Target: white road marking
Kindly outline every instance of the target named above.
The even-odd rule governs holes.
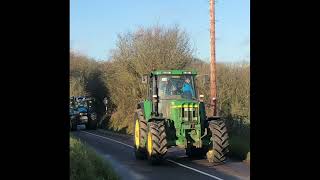
[[[116,140],[106,137],[94,134],[95,133],[91,133],[84,131],[80,131],[82,132],[93,135],[94,136],[102,138],[115,142],[126,146],[131,148],[135,148],[133,146],[126,144]]]
[[[204,172],[188,166],[182,164],[169,159],[166,160],[182,167],[195,171],[202,174],[218,180],[224,180],[220,178],[209,174]]]
[[[210,177],[218,180],[224,180],[220,178],[215,176],[199,170],[182,164],[172,160],[168,159],[166,160],[177,165],[194,171],[199,173]],[[98,137],[112,141],[126,146],[131,148],[135,148],[133,146],[129,145],[113,139],[103,136],[98,135],[93,133],[91,133],[84,131],[80,131],[97,137]]]

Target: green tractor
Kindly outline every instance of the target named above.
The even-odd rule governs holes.
[[[134,151],[137,159],[147,159],[153,164],[157,164],[163,160],[168,148],[175,146],[186,150],[186,155],[190,157],[207,157],[208,161],[214,164],[220,164],[225,162],[229,147],[227,130],[224,122],[218,117],[206,117],[205,106],[202,99],[203,95],[198,98],[196,87],[195,78],[197,74],[195,71],[173,70],[158,70],[152,72],[148,75],[143,76],[142,82],[148,85],[148,89],[147,98],[138,104],[134,117]]]

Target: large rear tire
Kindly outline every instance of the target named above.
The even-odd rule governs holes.
[[[147,157],[146,145],[147,137],[147,132],[148,128],[147,127],[147,123],[145,119],[144,118],[142,110],[137,110],[137,111],[134,116],[134,151],[136,159],[141,159],[139,160],[146,159]]]
[[[166,153],[167,151],[167,140],[165,126],[164,122],[150,122],[149,125],[148,133],[147,138],[147,143],[148,159],[151,163],[152,164],[158,164],[163,161],[163,157]]]
[[[222,121],[210,121],[209,124],[209,128],[211,132],[212,136],[211,138],[212,142],[206,155],[209,162],[216,164],[221,164],[225,162],[227,153],[229,152],[229,146],[227,129],[225,123]]]

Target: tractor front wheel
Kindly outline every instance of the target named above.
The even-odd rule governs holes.
[[[146,146],[147,132],[148,128],[147,127],[147,123],[144,118],[142,110],[139,110],[135,113],[134,118],[134,147],[135,157],[138,159],[146,159],[147,157]]]
[[[149,125],[148,133],[147,138],[147,149],[148,159],[151,163],[152,164],[157,164],[159,163],[163,160],[163,156],[166,154],[167,150],[167,139],[166,135],[165,126],[164,122],[150,122]]]
[[[209,148],[209,151],[206,153],[208,161],[215,164],[219,164],[224,163],[226,159],[226,155],[229,151],[229,146],[227,129],[225,123],[222,121],[210,121],[209,124],[209,128],[211,132],[212,136],[211,137],[212,142]]]

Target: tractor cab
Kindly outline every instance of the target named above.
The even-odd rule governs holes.
[[[81,97],[76,100],[78,100],[77,103],[77,108],[80,114],[81,113],[87,113],[88,109],[88,107],[87,103],[84,98]]]
[[[198,94],[196,88],[195,78],[197,74],[195,71],[172,70],[168,71],[159,70],[151,73],[150,76],[144,77],[144,79],[147,79],[148,89],[148,99],[152,102],[153,110],[153,114],[159,116],[164,117],[168,119],[177,119],[173,117],[176,112],[173,112],[175,107],[186,106],[192,108],[199,107]],[[195,115],[200,113],[191,113]]]
[[[94,104],[93,104],[95,100],[94,99],[94,98],[89,97],[85,97],[81,96],[76,98],[76,106],[78,110],[81,114],[82,111],[82,113],[92,111],[94,107]]]

